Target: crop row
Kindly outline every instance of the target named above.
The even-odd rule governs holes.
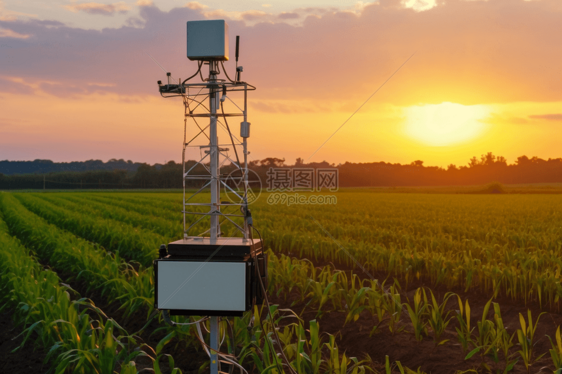
[[[99,289],[109,299],[121,300],[127,315],[143,309],[151,311],[153,289],[151,269],[135,269],[119,258],[90,243],[58,229],[28,211],[11,196],[2,193],[2,210],[10,225],[11,230],[35,251],[42,260],[65,274],[77,274],[75,280],[83,282],[93,289]],[[275,341],[272,335],[272,323],[267,331],[267,318],[263,326],[254,326],[249,333],[247,327],[253,313],[248,313],[244,318],[234,319],[235,340],[231,348],[237,347],[242,362],[250,360],[253,365],[260,366],[282,365],[278,357],[270,348]],[[195,344],[195,327],[189,326],[166,327],[168,334],[161,343],[166,344],[175,336]],[[302,340],[303,322],[283,327],[284,342],[289,345],[284,347],[290,357],[293,347],[291,341]],[[364,370],[364,362],[341,355],[331,355],[325,365],[339,365],[337,360],[343,360],[351,369]],[[313,344],[299,347],[291,363],[292,366],[302,371],[308,365],[300,361],[305,349],[319,346],[315,339]],[[317,353],[323,351],[328,355],[329,346],[321,344]],[[257,308],[254,312],[259,317],[260,312]],[[337,347],[333,341],[330,349]],[[182,322],[177,316],[175,322]],[[272,316],[276,315],[274,306]],[[260,332],[266,331],[260,337]],[[155,366],[160,361],[156,359]]]
[[[354,276],[347,278],[346,274],[341,272],[331,272],[327,267],[315,274],[315,268],[302,261],[296,262],[283,256],[276,259],[273,255],[270,263],[272,282],[277,291],[287,292],[291,289],[298,289],[302,300],[307,299],[310,306],[317,307],[319,316],[329,310],[348,310],[347,320],[352,321],[364,310],[370,311],[373,317],[374,325],[379,327],[382,322],[388,323],[388,327],[392,332],[400,328],[400,316],[406,312],[413,327],[411,332],[415,334],[417,339],[424,336],[429,336],[429,330],[436,343],[440,343],[439,336],[440,326],[447,326],[450,321],[442,318],[440,323],[431,323],[431,314],[438,310],[443,310],[441,305],[436,305],[431,294],[426,294],[424,290],[419,290],[418,294],[413,303],[404,303],[399,299],[400,294],[391,288],[384,292],[382,286],[377,283],[366,285]],[[326,242],[336,248],[332,251],[320,252],[320,257],[333,260],[334,253],[338,255],[339,262],[348,262],[353,264],[352,260],[342,248],[342,235],[335,226],[334,230],[334,237],[330,231],[333,227],[327,224],[322,232],[328,238],[319,236],[312,229],[310,234],[304,237],[305,245],[307,241],[322,245]],[[477,348],[487,355],[491,352],[500,352],[505,346],[493,348],[474,345],[472,341],[487,341],[484,337],[469,335],[466,347]],[[447,280],[447,269],[439,268],[444,262],[435,261],[431,264],[433,269],[440,270],[433,275],[433,280],[437,283]],[[383,269],[400,266],[400,262],[395,258],[386,259],[379,253],[371,253],[371,257],[378,258]],[[297,245],[301,246],[302,255],[306,255],[311,252],[303,246],[303,235],[296,239],[292,246],[288,246],[289,250],[294,252]],[[473,259],[477,278],[482,275],[482,270],[487,270],[478,259]],[[422,256],[429,253],[410,254],[412,260],[418,260],[423,266],[425,260]],[[501,313],[500,320],[483,318],[483,325],[489,325],[488,320],[496,326],[501,326]],[[299,276],[301,280],[290,278],[298,272],[297,268],[306,268],[303,276]],[[357,259],[361,260],[364,254],[360,251],[348,249]],[[308,224],[325,227],[321,223],[309,218]],[[368,269],[380,269],[371,262],[364,263]],[[468,244],[477,248],[483,244],[474,240]],[[521,256],[516,258],[525,260],[525,255],[523,251],[517,251],[516,255]],[[495,285],[494,290],[496,294],[500,290],[501,282]],[[404,257],[409,254],[407,250],[403,249],[399,251]],[[536,274],[532,274],[524,281],[531,282]],[[528,289],[520,289],[512,288],[518,292],[524,291],[528,293]],[[521,326],[520,333],[525,334],[527,329]],[[275,237],[274,233],[268,232],[267,238]],[[531,316],[527,316],[526,323],[533,321]],[[494,311],[499,311],[499,305],[494,305]],[[282,222],[286,215],[282,215],[278,220]],[[512,343],[515,336],[513,332],[510,336]],[[446,260],[445,255],[441,253],[442,261]],[[527,357],[530,363],[533,359],[531,355]],[[483,282],[493,281],[493,277]],[[276,225],[276,231],[282,231]],[[556,351],[554,345],[551,354]],[[384,247],[377,252],[384,252]],[[544,294],[538,292],[539,298]],[[510,363],[506,361],[506,369]],[[518,271],[522,270],[518,264]],[[275,245],[279,242],[274,240]],[[511,349],[513,345],[506,350]]]
[[[101,218],[91,213],[91,209],[70,202],[58,201],[54,197],[52,201],[40,199],[34,196],[25,194],[15,195],[27,209],[59,227],[94,243],[98,243],[107,249],[131,260],[135,260],[145,266],[150,266],[154,258],[156,258],[159,245],[166,242],[166,239],[157,234],[140,230],[128,224],[111,219]]]
[[[490,365],[500,366],[503,373],[511,371],[520,360],[528,372],[533,365],[544,364],[541,359],[546,353],[550,354],[555,374],[562,372],[562,339],[559,325],[555,335],[555,340],[551,340],[551,349],[547,352],[536,352],[536,341],[542,339],[535,334],[542,314],[533,319],[532,312],[528,311],[526,316],[519,314],[519,328],[513,329],[507,327],[503,320],[499,303],[489,300],[483,309],[482,315],[474,327],[474,318],[468,301],[453,293],[447,293],[439,302],[432,291],[421,287],[415,291],[413,300],[403,300],[398,283],[389,286],[372,279],[362,279],[355,274],[334,270],[329,267],[315,268],[309,261],[290,258],[282,255],[276,260],[274,254],[269,254],[273,259],[269,271],[270,279],[276,286],[277,294],[300,295],[300,301],[308,301],[306,306],[315,307],[317,317],[332,311],[344,312],[346,316],[345,323],[357,321],[361,316],[371,318],[372,324],[371,335],[376,334],[386,325],[391,334],[406,332],[412,334],[419,343],[428,336],[433,339],[436,347],[445,344],[450,344],[449,339],[456,338],[468,361],[475,355],[474,363],[480,362],[477,369],[491,372]],[[459,308],[455,310],[451,308],[451,302]]]
[[[154,359],[143,350],[144,344],[138,342],[137,337],[130,335],[118,324],[107,316],[87,299],[83,298],[73,300],[69,293],[78,294],[67,285],[61,284],[57,274],[49,270],[44,270],[33,258],[27,249],[9,235],[8,228],[0,216],[0,276],[2,309],[8,308],[15,310],[16,323],[24,328],[22,344],[16,349],[20,348],[32,337],[48,351],[46,359],[53,366],[56,373],[73,372],[71,373],[130,374],[137,373],[137,360],[142,356]]]
[[[268,205],[260,201],[252,207],[255,218],[270,247],[278,253],[297,255],[302,258],[319,259],[354,266],[359,263],[369,271],[382,271],[398,277],[406,284],[417,279],[428,279],[436,285],[443,284],[468,290],[477,289],[494,296],[501,294],[521,301],[536,300],[542,305],[558,308],[562,291],[560,280],[562,269],[562,202],[542,197],[508,196],[509,201],[480,196],[463,196],[393,195],[361,193],[341,193],[337,206],[301,206],[281,207]],[[161,194],[157,197],[143,197],[142,193],[131,197],[124,194],[96,194],[93,198],[104,199],[108,206],[121,199],[124,209],[135,207],[137,213],[141,214],[157,211],[160,220],[176,224],[181,216],[181,196],[177,194]],[[150,231],[149,222],[139,222],[139,226]],[[132,218],[123,216],[124,223]]]

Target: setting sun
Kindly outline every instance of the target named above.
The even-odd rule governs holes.
[[[404,109],[406,120],[404,129],[406,134],[426,144],[434,146],[445,146],[465,142],[475,138],[482,133],[486,125],[481,121],[490,115],[490,109],[483,105],[478,105],[468,106],[447,102],[439,104],[429,104],[425,105],[408,107]]]

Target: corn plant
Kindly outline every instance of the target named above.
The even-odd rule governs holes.
[[[397,289],[396,285],[392,285],[388,292],[384,293],[381,299],[383,307],[389,315],[387,321],[390,332],[394,335],[396,333],[402,331],[405,327],[399,327],[403,305],[401,301],[401,296]]]
[[[510,335],[504,325],[499,304],[494,302],[493,304],[494,310],[494,318],[496,329],[496,337],[490,349],[491,349],[494,360],[497,363],[499,359],[497,352],[501,351],[503,353],[505,364],[503,373],[507,373],[513,369],[518,360],[512,358],[514,354],[510,354],[510,350],[514,345],[513,341],[516,333]]]
[[[470,345],[474,345],[472,338],[474,327],[471,328],[471,311],[468,299],[466,299],[464,305],[461,298],[457,294],[459,309],[456,314],[458,325],[459,326],[454,328],[457,332],[457,336],[464,352],[465,352],[469,349]]]
[[[427,335],[425,317],[427,307],[428,309],[428,304],[425,302],[427,298],[422,296],[422,292],[425,293],[425,292],[422,288],[418,288],[415,293],[413,301],[413,308],[407,303],[404,304],[407,310],[414,329],[414,334],[417,341],[422,341],[424,333]]]
[[[552,359],[553,364],[555,368],[554,374],[562,374],[562,339],[560,330],[560,326],[558,326],[555,336],[555,344],[552,340],[549,335],[548,337],[552,347],[549,351]]]
[[[127,334],[125,330],[86,299],[71,300],[70,293],[78,294],[67,285],[61,285],[58,276],[50,270],[45,270],[29,255],[29,251],[9,235],[7,226],[0,215],[0,276],[2,309],[17,308],[16,323],[25,327],[20,335],[24,337],[18,349],[22,347],[33,337],[49,351],[45,359],[51,363],[55,373],[74,372],[72,373],[128,374],[137,373],[135,361],[138,357],[149,356],[141,349],[146,345],[137,343],[137,337]]]
[[[424,297],[426,305],[428,305],[428,324],[433,332],[435,344],[439,345],[443,344],[449,340],[439,340],[453,317],[449,317],[450,311],[445,311],[449,298],[456,294],[450,293],[446,293],[443,299],[441,304],[438,303],[432,291],[430,290],[431,299],[431,303],[428,303],[427,298],[424,291]]]
[[[480,365],[487,371],[491,371],[490,367],[484,362],[484,358],[494,346],[496,335],[495,325],[493,321],[488,319],[488,315],[492,301],[491,298],[485,305],[483,311],[481,320],[477,322],[477,332],[475,341],[476,347],[466,355],[465,360],[469,359],[476,353],[480,352],[481,361]]]
[[[517,335],[520,347],[518,352],[523,360],[523,363],[529,373],[530,367],[533,363],[541,358],[544,354],[540,355],[536,358],[534,358],[534,350],[533,352],[534,345],[533,341],[537,326],[539,320],[543,313],[540,314],[535,322],[533,322],[531,310],[528,310],[528,317],[527,321],[522,314],[519,314],[519,318],[521,329],[517,329]]]
[[[337,295],[337,281],[338,275],[337,273],[332,276],[332,280],[325,286],[320,282],[310,279],[308,281],[308,285],[307,289],[310,290],[307,296],[310,297],[310,301],[307,303],[307,307],[310,303],[318,304],[317,315],[315,316],[320,317],[324,314],[323,307],[328,300],[334,300]]]
[[[345,322],[346,323],[353,321],[354,322],[358,320],[362,311],[369,308],[369,306],[366,300],[369,298],[369,294],[375,292],[371,288],[367,287],[363,287],[354,293],[352,297],[348,307],[348,311]]]
[[[324,345],[328,348],[329,354],[329,358],[326,362],[326,368],[325,373],[336,374],[365,374],[367,370],[372,371],[367,364],[371,361],[369,357],[361,361],[354,357],[347,357],[345,353],[340,356],[338,347],[337,347],[334,336],[330,334],[329,341]]]

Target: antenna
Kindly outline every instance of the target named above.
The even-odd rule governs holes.
[[[185,108],[184,135],[182,154],[183,176],[183,238],[160,247],[159,258],[154,262],[155,280],[155,308],[163,310],[165,320],[172,324],[168,314],[207,316],[211,317],[210,344],[211,374],[219,374],[220,360],[232,362],[221,356],[219,343],[218,316],[239,316],[264,300],[267,281],[267,256],[263,253],[261,239],[254,239],[252,235],[252,217],[249,208],[253,194],[250,187],[248,163],[248,139],[250,135],[250,124],[248,120],[248,91],[256,90],[254,86],[239,80],[242,67],[238,67],[239,47],[239,36],[236,40],[236,80],[231,80],[224,67],[224,61],[228,61],[228,26],[224,20],[187,21],[187,59],[197,62],[197,71],[188,78],[175,84],[167,72],[167,85],[158,80],[159,92],[165,98],[177,97],[182,99]],[[241,118],[239,136],[231,133],[228,121],[234,117]],[[188,152],[199,153],[198,161],[187,163],[186,156]],[[226,133],[230,142],[219,143],[219,131]],[[221,188],[225,193],[231,201],[221,201]],[[208,76],[204,78],[201,69],[208,64]],[[225,110],[226,98],[235,106]],[[198,75],[201,83],[188,83]],[[199,123],[207,120],[209,125]],[[243,156],[240,161],[238,149]],[[230,229],[222,230],[227,224]],[[200,232],[193,236],[196,229]],[[230,171],[229,178],[224,177]],[[231,149],[236,157],[230,154]]]
[[[238,65],[239,53],[239,48],[240,36],[237,35],[236,38],[236,50],[235,54],[236,68],[235,81],[238,82],[240,81],[241,77],[241,72],[243,71],[243,67],[239,67]]]

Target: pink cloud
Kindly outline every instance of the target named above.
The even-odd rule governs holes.
[[[259,87],[253,97],[259,100],[319,100],[332,105],[355,105],[363,100],[416,50],[416,56],[376,95],[376,100],[402,105],[448,101],[467,104],[520,101],[554,101],[562,99],[562,91],[559,80],[562,38],[559,23],[562,12],[562,3],[557,0],[530,1],[518,0],[499,0],[479,1],[447,0],[424,12],[404,8],[400,0],[385,0],[364,6],[356,12],[326,11],[319,9],[303,9],[294,11],[304,19],[301,26],[275,22],[264,12],[244,12],[244,18],[252,18],[256,24],[248,25],[240,15],[229,20],[231,51],[237,34],[241,36],[241,63],[244,67],[243,78]],[[144,52],[149,53],[177,78],[189,76],[196,66],[185,58],[185,21],[205,18],[208,11],[196,6],[177,8],[165,13],[152,5],[140,7],[140,18],[119,29],[89,30],[76,29],[59,24],[55,26],[36,20],[0,22],[0,27],[13,33],[31,36],[26,39],[4,38],[0,50],[0,75],[55,82],[61,86],[43,85],[44,90],[58,96],[92,93],[91,81],[111,85],[96,86],[95,90],[131,95],[157,95],[156,81],[164,78],[164,74]],[[227,62],[227,68],[233,70],[233,62]]]
[[[126,3],[122,2],[111,4],[105,4],[101,3],[89,2],[90,3],[85,3],[65,5],[65,8],[73,12],[77,12],[82,11],[90,14],[107,15],[112,15],[116,13],[126,13],[130,8]],[[148,4],[142,4],[145,5],[150,5]]]

